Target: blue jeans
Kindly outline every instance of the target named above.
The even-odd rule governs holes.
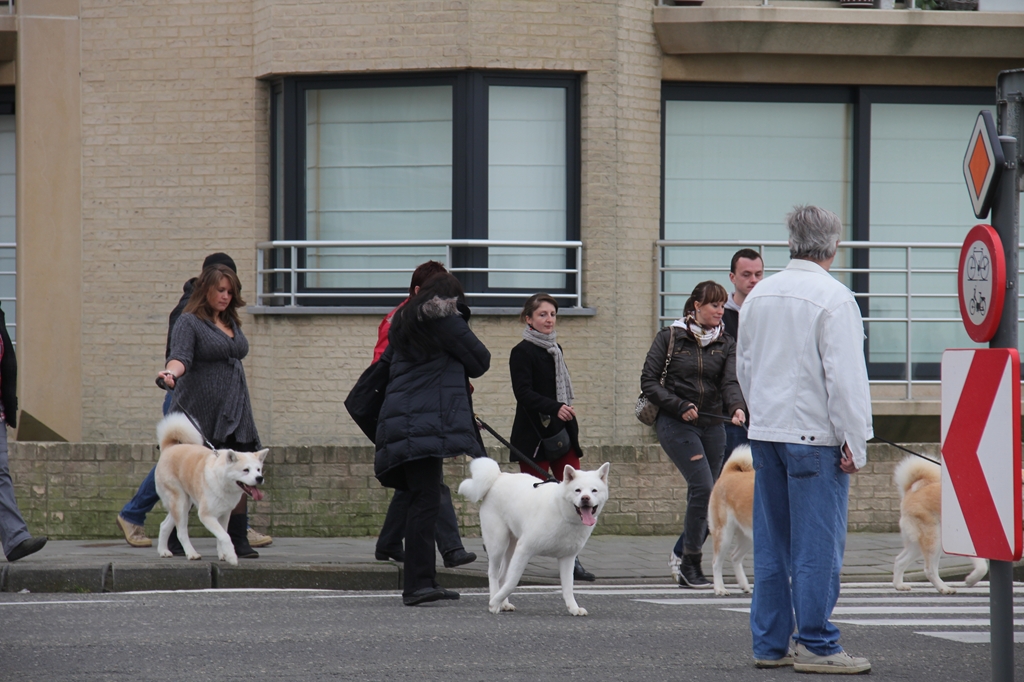
[[[840,632],[829,620],[839,595],[841,570],[846,541],[849,475],[840,470],[840,447],[814,446],[751,440],[755,480],[753,520],[755,581],[750,618],[754,657],[758,659],[778,659],[786,654],[790,638],[796,628],[795,640],[816,655],[830,655],[844,650],[838,643]]]
[[[725,460],[727,460],[735,448],[740,445],[749,443],[747,432],[747,428],[727,422],[724,424],[726,437],[725,450]]]
[[[0,540],[5,555],[26,540],[32,537],[16,503],[13,482],[9,474],[7,434],[5,424],[0,420]]]
[[[159,500],[159,496],[155,488],[155,465],[146,476],[135,495],[122,509],[120,516],[131,523],[141,526],[145,524],[146,515],[151,511]],[[164,416],[168,413],[173,395],[172,391],[167,391],[165,397],[162,408]]]

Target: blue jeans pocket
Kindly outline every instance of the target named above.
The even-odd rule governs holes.
[[[787,449],[788,463],[788,477],[796,479],[804,479],[817,477],[820,473],[820,453],[819,448],[811,446],[790,445]]]

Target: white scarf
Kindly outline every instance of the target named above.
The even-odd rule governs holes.
[[[725,326],[721,323],[715,327],[709,330],[697,323],[693,314],[689,314],[672,323],[671,326],[681,328],[689,332],[692,337],[699,343],[701,347],[705,347],[716,340],[720,336]]]
[[[553,331],[549,334],[540,333],[528,325],[523,332],[523,338],[533,344],[544,349],[553,356],[555,367],[556,393],[556,401],[571,406],[573,402],[574,395],[570,376],[561,350],[556,342],[556,336],[557,332]]]

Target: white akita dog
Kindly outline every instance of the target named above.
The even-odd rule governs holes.
[[[516,587],[530,559],[536,555],[558,558],[563,598],[571,616],[587,616],[587,611],[578,605],[573,594],[573,568],[575,560],[593,531],[599,514],[608,498],[608,475],[610,464],[605,462],[597,471],[582,471],[566,465],[562,482],[537,485],[539,479],[527,474],[502,472],[496,460],[480,457],[470,463],[471,478],[461,482],[458,492],[473,502],[482,501],[480,508],[481,532],[488,552],[489,612],[494,613],[516,610],[507,598]]]
[[[161,451],[155,474],[156,489],[168,514],[160,527],[158,552],[161,557],[172,557],[168,544],[170,532],[177,527],[180,542],[189,560],[201,559],[188,537],[188,515],[193,504],[197,507],[199,519],[217,539],[218,558],[232,565],[238,565],[237,555],[227,531],[228,517],[244,493],[258,501],[264,496],[256,486],[263,483],[262,468],[268,449],[253,453],[243,453],[228,449],[214,451],[204,446],[202,436],[185,415],[173,412],[163,419],[156,429]]]

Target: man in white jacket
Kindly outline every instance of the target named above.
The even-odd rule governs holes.
[[[829,274],[841,233],[841,222],[834,213],[814,206],[800,206],[787,216],[791,259],[786,269],[760,282],[747,297],[740,312],[736,373],[750,410],[750,438],[756,474],[753,521],[756,582],[750,618],[756,667],[794,666],[800,672],[861,673],[871,670],[867,659],[849,656],[838,643],[840,632],[829,620],[837,600],[846,537],[849,476],[866,464],[866,441],[872,437],[871,402],[863,350],[864,326],[854,294]]]

